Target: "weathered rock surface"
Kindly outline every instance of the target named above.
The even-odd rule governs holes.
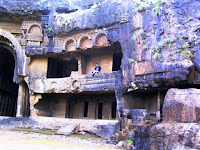
[[[139,124],[143,124],[147,118],[148,116],[147,110],[145,109],[139,109],[125,110],[124,108],[124,112],[126,112],[126,114],[129,114],[131,118],[129,119],[131,119],[131,123],[129,124],[135,125]]]
[[[129,133],[129,137],[132,141],[133,139],[133,144],[137,149],[150,150],[162,150],[160,149],[167,150],[183,150],[200,149],[200,131],[199,127],[200,125],[195,123],[177,123],[173,124],[167,123],[162,123],[164,124],[159,124],[152,127],[138,127],[131,132]]]
[[[130,143],[126,141],[121,141],[117,143],[117,146],[120,148],[128,150],[136,150],[136,148]]]
[[[198,89],[191,88],[189,89],[176,89],[175,88],[168,90],[168,91],[164,100],[163,113],[163,121],[166,122],[170,122],[168,121],[175,122],[191,122],[196,121],[194,122],[200,121],[200,90]]]
[[[38,117],[38,121],[30,118],[15,118],[5,117],[1,117],[0,120],[0,129],[11,128],[24,128],[41,129],[57,131],[58,134],[69,135],[75,133],[84,131],[89,133],[94,134],[105,139],[110,139],[110,138],[116,131],[116,121],[112,121],[114,122],[112,123],[106,120],[105,121],[99,120],[92,121],[88,120],[74,119],[74,120],[58,118],[40,117]]]
[[[200,2],[196,0],[186,1],[170,0],[161,4],[153,3],[148,4],[144,2],[138,3],[132,0],[117,1],[115,0],[103,0],[85,1],[75,0],[71,1],[57,0],[53,1],[41,0],[31,1],[15,0],[11,1],[1,0],[0,5],[1,18],[4,19],[8,16],[20,19],[41,20],[44,33],[49,36],[47,45],[43,45],[40,47],[32,47],[35,49],[32,53],[30,46],[26,46],[26,53],[30,53],[34,55],[50,53],[61,53],[63,49],[56,49],[54,46],[54,37],[58,35],[65,34],[76,31],[94,29],[102,29],[107,33],[107,37],[111,44],[119,42],[121,46],[124,58],[121,67],[124,72],[124,78],[128,87],[135,87],[131,85],[135,85],[139,88],[148,88],[169,85],[177,83],[187,83],[188,79],[192,83],[199,83],[199,79],[198,76],[190,78],[192,77],[189,75],[199,70],[199,64],[198,53],[200,41],[199,38],[199,30],[200,26],[199,21],[200,16],[198,10]],[[144,73],[138,73],[135,69],[134,63],[129,63],[129,59],[133,59],[137,62],[136,67],[143,66]],[[183,59],[187,59],[195,63],[190,65],[184,64],[180,65],[179,61],[185,60]],[[149,70],[153,67],[148,68],[144,65],[148,63],[155,65],[149,74]],[[157,5],[162,6],[157,10]],[[194,65],[196,70],[192,70]],[[194,55],[194,60],[191,56]]]
[[[69,135],[74,133],[76,128],[77,128],[78,125],[65,125],[65,126],[59,129],[56,133],[60,134]]]
[[[14,118],[9,118],[11,117],[5,118],[7,117],[3,117],[1,118],[0,119],[0,128],[8,128],[23,127],[31,127],[37,124],[38,123],[34,120],[30,118],[23,118],[19,117],[18,119],[18,117]]]
[[[194,71],[194,66],[193,62],[188,60],[183,60],[185,61],[178,61],[173,63],[169,62],[146,61],[144,62],[138,63],[134,65],[134,72],[135,76],[133,76],[134,83],[137,87],[138,88],[142,88],[152,86],[152,87],[165,86],[170,85],[174,83],[178,83],[183,82],[181,83],[193,82],[194,78],[193,78],[192,74]]]
[[[79,124],[78,129],[76,130],[80,131],[84,131],[95,134],[105,139],[110,139],[110,138],[116,131],[116,126],[114,122],[112,125],[112,123],[104,125],[105,124],[97,123],[89,123],[89,122],[86,124]]]

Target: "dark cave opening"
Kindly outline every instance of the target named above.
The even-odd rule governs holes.
[[[59,78],[68,77],[70,76],[72,71],[78,71],[78,62],[77,60],[73,58],[69,60],[65,60],[56,58],[50,58],[52,57],[48,58],[48,65],[47,78]]]
[[[0,116],[8,116],[12,117],[16,116],[17,101],[18,93],[18,86],[17,84],[13,82],[14,73],[15,65],[15,59],[12,53],[7,49],[3,46],[1,47],[0,48]]]

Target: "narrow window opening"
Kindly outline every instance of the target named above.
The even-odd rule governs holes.
[[[88,117],[88,102],[85,102],[84,105],[84,117]]]
[[[71,102],[69,102],[68,111],[68,118],[71,118]]]
[[[111,115],[112,118],[116,118],[116,102],[112,102],[112,106]]]
[[[99,103],[98,108],[98,119],[102,119],[102,113],[103,107],[103,103]]]
[[[70,105],[71,107],[71,102],[70,101],[66,103],[66,111],[65,118],[71,118],[71,114],[70,116],[71,112],[71,108]]]

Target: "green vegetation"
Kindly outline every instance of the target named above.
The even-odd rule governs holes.
[[[161,11],[162,8],[163,10],[162,4],[166,3],[168,1],[164,0],[156,0],[153,4],[153,11],[156,15],[160,15]]]
[[[139,35],[141,36],[144,37],[145,40],[146,36],[144,33],[144,30],[142,29],[140,29],[136,31],[132,37],[132,40],[136,40],[138,34]]]
[[[133,141],[131,140],[126,140],[127,142],[133,144]]]
[[[137,61],[131,58],[129,60],[130,65],[132,63],[137,63]]]
[[[146,43],[143,47],[143,49],[148,50],[149,49],[149,45],[147,44]]]
[[[70,19],[70,18],[65,17],[61,17],[57,19],[57,22],[58,28],[61,28],[65,26],[65,27],[69,25],[71,20]]]
[[[171,37],[168,36],[165,41],[166,41],[167,44],[170,49],[171,45]]]
[[[163,41],[159,41],[156,46],[152,47],[149,51],[151,53],[152,53],[154,59],[160,60],[161,58],[161,56],[160,51],[163,46],[165,46],[165,42]]]
[[[34,130],[30,128],[14,128],[9,130],[14,131],[21,131],[31,133],[38,133],[42,134],[55,135],[57,134],[56,131],[50,130]]]
[[[151,11],[149,10],[152,5],[152,10],[154,14],[159,15],[160,15],[162,9],[163,9],[162,5],[168,2],[166,1],[168,0],[131,0],[134,2],[137,9],[137,11],[141,12],[142,11]]]
[[[153,55],[153,58],[159,60],[161,59],[161,54],[159,52],[155,52]]]
[[[48,135],[60,135],[58,134],[57,134],[55,130],[51,130],[41,129],[39,131],[39,129],[23,128],[14,128],[9,130],[14,131],[19,131],[31,133],[47,134]],[[74,137],[84,139],[89,139],[104,140],[98,136],[94,134],[88,134],[86,133],[85,135],[79,134],[72,134],[68,136],[70,137]]]
[[[193,34],[193,38],[196,40],[198,37],[196,34]]]
[[[180,29],[182,25],[178,23],[176,25],[173,21],[172,17],[175,17],[175,14],[173,14],[172,10],[171,10],[167,7],[170,6],[170,5],[167,0],[132,0],[135,5],[137,10],[136,11],[140,12],[144,11],[148,11],[152,10],[152,11],[156,16],[160,16],[162,12],[164,12],[168,15],[170,15],[167,23],[169,23],[166,25],[170,28],[175,27]],[[154,44],[146,43],[147,36],[144,31],[143,29],[137,29],[139,30],[135,31],[131,39],[133,40],[137,40],[138,36],[143,46],[142,47],[143,50],[148,50],[152,55],[154,59],[160,60],[162,57],[160,53],[161,49],[164,47],[168,47],[169,49],[173,49],[172,44],[172,40],[169,34],[168,37],[164,37],[163,40],[160,41]],[[189,59],[193,57],[193,55],[189,48],[190,46],[188,42],[181,37],[179,37],[175,40],[177,41],[178,40],[180,44],[177,47],[177,51],[175,48],[175,52],[173,52],[170,54],[171,56],[175,54],[180,53],[184,56],[184,59]],[[190,27],[191,25],[191,23],[190,23],[193,19],[187,12],[186,10],[182,9],[185,17],[184,17],[182,21],[184,22],[185,27]],[[200,43],[200,39],[197,34],[193,34],[194,44],[194,45],[198,45]],[[137,62],[133,59],[131,59],[130,58],[129,63]]]
[[[189,49],[189,44],[188,43],[184,41],[182,36],[179,36],[178,39],[180,43],[180,45],[178,45],[178,49],[179,48],[181,53],[183,54],[185,59],[189,59],[193,57],[193,55],[191,51]]]
[[[97,136],[98,135],[90,134],[84,134],[86,135],[78,134],[72,134],[68,136],[70,137],[74,137],[84,139],[92,139],[101,140],[105,140],[103,139],[102,138]]]
[[[148,121],[147,120],[146,125],[151,125],[151,123],[152,122]]]
[[[135,0],[132,2],[134,2],[137,8],[137,9],[139,12],[142,11],[148,10],[148,8],[149,8],[151,4],[151,0]]]

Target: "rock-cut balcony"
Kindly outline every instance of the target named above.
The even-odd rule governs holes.
[[[30,79],[30,89],[35,93],[65,93],[80,92],[99,91],[113,91],[121,84],[118,82],[121,82],[121,71],[114,71],[111,73],[105,73],[95,74],[94,78],[91,74],[78,75],[62,78],[47,78],[33,79],[35,78]]]

